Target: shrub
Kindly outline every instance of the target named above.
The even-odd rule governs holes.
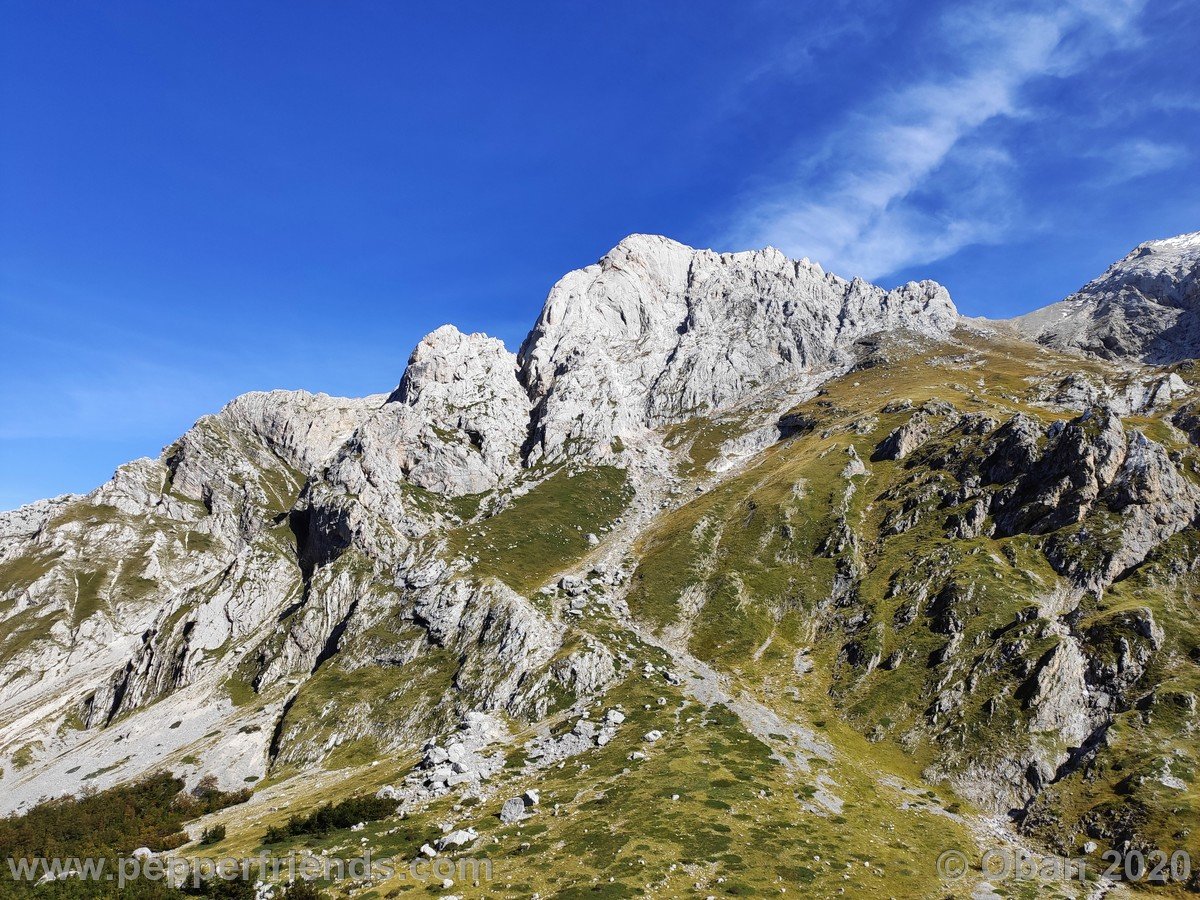
[[[323,835],[335,830],[348,828],[357,823],[382,819],[392,815],[396,808],[396,801],[371,797],[353,797],[335,804],[324,804],[306,816],[292,816],[284,826],[269,828],[264,836],[264,843],[278,843],[290,837],[305,835]]]

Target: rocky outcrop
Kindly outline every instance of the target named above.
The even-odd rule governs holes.
[[[1186,434],[1189,441],[1193,444],[1200,445],[1200,404],[1192,402],[1184,404],[1172,415],[1170,420],[1174,426],[1178,428]]]
[[[505,709],[512,704],[520,687],[530,681],[534,673],[548,664],[562,643],[562,629],[536,609],[531,602],[500,583],[493,581],[481,584],[457,580],[444,585],[436,584],[421,592],[416,598],[413,615],[435,645],[454,649],[465,661],[454,678],[458,689],[472,696],[488,710]]]
[[[516,357],[500,341],[482,334],[465,335],[449,324],[424,337],[414,351],[398,388],[389,397],[388,404],[359,431],[334,465],[329,479],[353,489],[392,481],[404,481],[435,493],[453,496],[490,490],[518,469],[529,416],[529,404],[516,377]]]
[[[1003,485],[991,495],[990,510],[998,535],[1057,533],[1045,546],[1050,563],[1084,590],[1101,590],[1146,558],[1151,549],[1191,524],[1200,512],[1200,490],[1179,472],[1166,450],[1139,431],[1127,433],[1119,417],[1107,407],[1067,422],[1057,422],[1044,432],[1036,422],[1020,414],[998,429],[990,452],[979,469],[989,482]]]
[[[903,459],[932,436],[933,430],[927,414],[917,412],[908,422],[892,431],[879,446],[873,455],[874,460],[889,460],[898,461]]]
[[[1121,415],[1147,415],[1166,408],[1193,393],[1190,387],[1177,373],[1154,373],[1129,378],[1127,374],[1117,383],[1077,373],[1064,374],[1056,372],[1050,375],[1032,377],[1033,402],[1051,409],[1077,411],[1102,406],[1110,408]]]
[[[528,772],[554,765],[597,747],[606,746],[616,735],[625,719],[624,713],[617,709],[609,709],[599,723],[583,719],[578,720],[568,732],[558,735],[542,734],[526,744],[527,756],[525,767]]]
[[[421,759],[399,786],[386,785],[377,792],[378,798],[396,800],[400,811],[405,812],[458,788],[464,790],[464,796],[479,796],[486,782],[497,774],[504,765],[506,757],[501,745],[509,740],[509,730],[500,719],[478,711],[471,711],[464,716],[457,730],[443,741],[435,737],[425,741]]]
[[[880,442],[872,456],[874,461],[885,460],[899,461],[904,459],[935,435],[947,430],[959,422],[952,407],[944,403],[934,401],[921,405],[905,423],[892,430],[884,440]]]
[[[320,478],[309,481],[298,506],[300,524],[313,555],[328,561],[352,545],[371,556],[402,557],[411,539],[426,532],[439,519],[429,497],[453,497],[490,491],[519,473],[530,404],[516,377],[515,358],[499,341],[481,334],[464,335],[452,326],[443,326],[422,340],[415,349],[399,386],[342,444],[328,462]]]
[[[1021,474],[994,495],[991,509],[999,534],[1046,533],[1080,521],[1116,475],[1125,457],[1126,439],[1121,421],[1110,409],[1090,413],[1068,423],[1057,422],[1046,435],[1046,446],[1034,460],[1029,460],[1028,420],[1012,423],[1013,430],[1005,439],[1014,443],[1015,458],[1009,459],[992,455],[987,463],[988,471],[1015,471]]]
[[[306,480],[317,474],[329,458],[382,402],[382,397],[347,399],[303,392],[250,393],[234,400],[218,414],[200,419],[180,440],[163,451],[170,493],[198,502],[226,528],[248,537],[268,512],[279,513],[290,510]],[[147,491],[134,496],[124,511],[137,514],[160,501]]]
[[[1044,656],[1031,680],[1027,705],[1032,711],[1030,726],[1034,732],[1056,734],[1070,746],[1080,747],[1092,728],[1088,699],[1088,688],[1085,675],[1089,663],[1074,640],[1064,639]],[[1047,766],[1048,772],[1040,776],[1044,781],[1052,777],[1056,766]]]
[[[957,313],[945,289],[932,282],[911,283],[890,293],[860,280],[845,281],[806,261],[794,262],[775,250],[728,254],[696,250],[659,236],[631,235],[596,264],[569,274],[556,284],[519,355],[521,378],[536,406],[528,452],[531,459],[560,459],[574,441],[603,454],[614,439],[636,444],[646,428],[717,412],[782,379],[800,381],[817,371],[847,363],[854,342],[873,333],[902,329],[944,338],[957,324]]]

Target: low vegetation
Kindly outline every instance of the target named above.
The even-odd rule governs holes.
[[[104,859],[111,872],[121,857],[130,857],[135,849],[145,847],[155,851],[171,850],[189,841],[182,828],[185,822],[247,800],[250,791],[222,792],[210,776],[190,791],[184,791],[184,781],[165,772],[152,775],[139,781],[79,797],[67,797],[40,804],[25,815],[0,820],[0,860]],[[168,900],[184,896],[163,883],[144,880],[124,886],[70,878],[41,885],[14,879],[8,864],[0,873],[0,898],[35,895],[41,898],[160,898]],[[213,892],[198,894],[209,898],[243,896],[225,893],[225,885],[212,885]]]
[[[185,792],[183,780],[167,773],[157,773],[134,783],[83,796],[58,799],[37,806],[26,815],[0,820],[0,858],[115,857],[129,854],[140,846],[158,850],[172,849],[187,842],[187,836],[180,830],[184,822],[249,799],[249,791],[224,792],[218,789],[213,778],[206,779],[190,792]]]
[[[387,818],[395,813],[396,801],[372,797],[353,797],[334,804],[324,804],[306,816],[292,816],[282,827],[269,827],[264,837],[264,844],[280,843],[292,837],[311,835],[322,836],[336,830],[348,828],[357,824]]]

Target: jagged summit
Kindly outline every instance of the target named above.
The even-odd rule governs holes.
[[[1023,334],[1038,342],[1056,348],[1080,351],[1108,359],[1132,359],[1160,365],[1200,356],[1200,231],[1165,239],[1144,242],[1094,280],[1063,301],[1012,320]]]
[[[1143,255],[1148,252],[1164,255],[1175,253],[1182,253],[1194,256],[1200,253],[1200,231],[1182,234],[1174,237],[1148,241],[1140,245],[1133,253]]]
[[[557,458],[568,441],[606,442],[633,437],[642,429],[726,409],[753,391],[789,378],[802,378],[845,363],[853,344],[865,335],[901,329],[929,336],[945,336],[957,325],[957,312],[946,290],[934,282],[910,283],[891,292],[859,280],[845,281],[806,261],[792,261],[774,248],[730,254],[694,249],[664,237],[638,234],[627,237],[595,264],[569,273],[555,285],[519,353],[520,376],[536,406],[530,451],[535,458]]]
[[[440,326],[416,344],[399,384],[391,393],[356,400],[285,391],[252,392],[235,399],[165,451],[177,488],[202,501],[190,456],[212,422],[263,441],[306,477],[319,462],[346,491],[376,491],[397,479],[452,495],[489,490],[530,462],[563,459],[568,443],[601,459],[614,440],[638,442],[650,428],[724,410],[768,386],[796,378],[798,384],[848,363],[854,342],[869,335],[900,330],[931,337],[948,336],[959,320],[946,288],[932,281],[912,282],[889,291],[859,279],[846,280],[805,259],[794,261],[775,248],[727,253],[696,249],[660,235],[630,234],[594,264],[567,274],[552,288],[539,317],[515,355],[486,333],[465,334],[452,324]]]

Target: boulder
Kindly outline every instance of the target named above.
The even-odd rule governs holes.
[[[500,821],[504,824],[511,824],[516,822],[523,818],[525,814],[525,805],[524,800],[520,797],[512,797],[505,801],[500,811],[499,815]]]

